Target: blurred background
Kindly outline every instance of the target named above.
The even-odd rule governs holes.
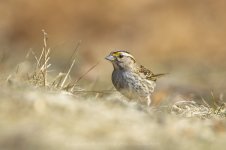
[[[0,0],[0,119],[0,149],[8,150],[43,149],[53,150],[58,149],[111,149],[150,149],[170,149],[207,150],[212,149],[225,150],[226,133],[225,104],[218,100],[224,100],[223,94],[226,94],[226,7],[226,0],[107,0]],[[148,108],[132,103],[125,103],[123,97],[117,92],[113,91],[113,86],[111,82],[112,64],[104,59],[110,52],[119,49],[131,52],[139,63],[150,69],[155,73],[169,73],[164,77],[160,78],[157,82],[157,87],[153,96],[153,107]],[[71,59],[78,43],[79,47],[76,52],[76,62],[70,74],[73,80],[77,79],[98,62],[98,65],[79,81],[75,89],[84,89],[86,92],[77,91],[73,96],[60,90],[56,91],[53,85],[47,91],[37,86],[42,86],[43,77],[39,74],[27,81],[27,73],[31,75],[36,61],[33,55],[26,57],[30,49],[39,57],[43,47],[43,28],[48,34],[48,45],[51,49],[51,66],[48,71],[48,83],[61,72],[67,72],[71,64]],[[111,90],[106,95],[96,91]],[[31,84],[37,79],[35,86],[27,86],[27,82]],[[202,102],[200,106],[197,102]]]
[[[51,60],[53,70],[56,68],[63,71],[65,67],[69,67],[68,60],[72,54],[78,42],[81,41],[77,56],[79,57],[78,63],[73,72],[74,78],[79,74],[83,73],[98,62],[100,62],[97,67],[87,74],[84,81],[93,81],[97,84],[96,89],[101,89],[107,85],[108,89],[112,88],[110,78],[112,70],[112,65],[103,58],[113,50],[121,49],[129,51],[136,57],[137,61],[156,73],[170,73],[167,76],[159,80],[158,87],[161,90],[171,91],[185,93],[194,93],[202,95],[209,94],[212,90],[217,93],[223,93],[225,88],[226,46],[226,0],[220,0],[216,1],[208,0],[139,0],[139,2],[134,0],[111,1],[99,0],[41,0],[37,1],[25,0],[16,1],[14,0],[0,0],[0,40],[1,60],[3,64],[6,61],[13,66],[24,60],[27,52],[31,48],[35,53],[40,53],[43,43],[43,36],[41,30],[44,29],[48,34],[48,45],[52,49]]]

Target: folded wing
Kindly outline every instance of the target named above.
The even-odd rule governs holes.
[[[153,72],[141,65],[140,66],[138,70],[138,71],[142,76],[143,74],[143,77],[149,80],[156,81],[158,78],[163,76],[167,74],[154,74]]]

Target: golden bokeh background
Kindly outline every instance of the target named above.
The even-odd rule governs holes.
[[[101,63],[85,77],[87,80],[96,81],[101,85],[110,83],[110,77],[112,69],[111,64],[103,59],[110,51],[120,49],[130,51],[137,58],[138,62],[158,73],[166,72],[170,74],[159,81],[159,88],[175,89],[189,91],[204,91],[208,93],[212,90],[222,92],[225,87],[225,69],[226,65],[225,61],[226,47],[226,1],[222,0],[215,1],[209,0],[141,0],[137,1],[133,0],[112,1],[98,0],[41,0],[37,1],[25,0],[16,1],[14,0],[2,0],[0,3],[0,42],[2,55],[6,53],[13,60],[15,64],[23,60],[28,50],[31,48],[38,54],[42,48],[43,36],[41,30],[44,29],[48,33],[49,41],[49,46],[52,50],[52,63],[53,68],[64,68],[68,66],[67,61],[70,57],[77,43],[81,40],[81,44],[79,48],[79,69],[74,69],[74,74],[79,74],[87,70],[97,62]]]

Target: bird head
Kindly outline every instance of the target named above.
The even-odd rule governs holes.
[[[134,58],[129,52],[125,51],[113,51],[115,52],[111,52],[107,57],[104,58],[109,61],[113,64],[115,70],[116,69],[122,69],[129,70],[133,69],[135,64],[136,64],[136,62]]]

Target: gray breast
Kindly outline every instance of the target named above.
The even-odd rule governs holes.
[[[151,81],[149,81],[132,72],[125,71],[119,70],[114,70],[112,74],[112,80],[113,84],[117,90],[121,92],[124,95],[129,98],[136,97],[145,97],[149,95],[153,92],[155,86],[155,82]]]

